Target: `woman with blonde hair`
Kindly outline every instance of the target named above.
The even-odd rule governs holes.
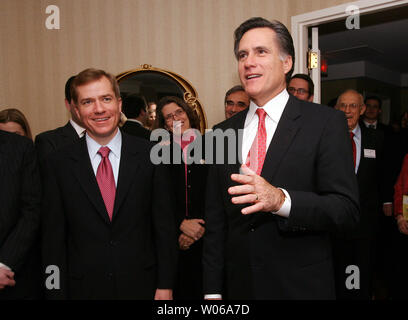
[[[28,122],[26,118],[22,112],[14,108],[4,109],[4,110],[0,111],[0,130],[18,134],[22,136],[25,136],[32,140],[32,135],[30,127]]]

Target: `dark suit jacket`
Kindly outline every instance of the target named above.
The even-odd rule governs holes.
[[[41,165],[45,160],[49,155],[62,148],[79,140],[79,136],[69,121],[68,121],[66,125],[55,129],[38,134],[35,139],[35,145]]]
[[[383,147],[383,134],[377,130],[370,129],[360,125],[362,135],[361,148],[361,156],[359,166],[357,173],[357,178],[359,190],[360,200],[361,216],[360,221],[356,229],[349,234],[352,238],[372,238],[376,232],[380,209],[381,209],[381,192],[380,188],[382,175]],[[368,157],[365,150],[375,150],[376,157],[372,158]]]
[[[184,219],[204,219],[205,197],[205,193],[207,173],[207,167],[203,162],[188,164],[187,171],[183,160],[181,164],[171,164],[171,173],[172,191],[174,189],[176,210],[176,227],[178,237],[181,233],[180,226]],[[179,264],[177,282],[176,288],[174,294],[175,299],[202,299],[203,295],[202,288],[202,249],[203,237],[197,241],[187,250],[179,250]],[[194,142],[187,147],[188,155],[194,156],[194,150],[197,150],[198,146],[194,147]],[[176,148],[181,155],[181,147],[173,141],[169,146],[170,149]],[[186,202],[187,204],[188,216],[186,213]],[[203,147],[206,143],[203,141],[201,145]],[[202,150],[202,159],[205,153]],[[187,190],[187,200],[186,197],[186,188]],[[193,148],[190,153],[190,148]]]
[[[156,288],[172,288],[176,269],[177,254],[174,215],[171,202],[168,171],[164,166],[152,164],[150,160],[150,144],[145,140],[122,133],[122,149],[112,223],[109,219],[90,161],[85,138],[50,157],[48,161],[44,184],[42,231],[43,235],[43,258],[44,268],[49,265],[55,265],[60,268],[61,278],[61,290],[47,290],[47,298],[90,299],[152,299]]]
[[[39,238],[41,188],[36,155],[32,141],[23,137],[0,130],[0,202],[1,206],[0,213],[0,262],[11,268],[15,274],[16,286],[0,289],[0,298],[20,299],[25,298],[39,298],[40,288],[40,270],[38,244]]]
[[[138,123],[133,121],[128,121],[130,120],[126,121],[121,130],[129,134],[140,137],[145,139],[150,140],[150,134],[151,132]]]
[[[285,108],[267,152],[261,176],[274,186],[286,189],[291,197],[291,209],[289,218],[283,218],[273,214],[262,212],[243,216],[240,211],[244,206],[232,204],[227,189],[235,184],[229,176],[233,173],[238,173],[240,165],[216,164],[210,166],[207,184],[206,219],[206,233],[204,237],[204,251],[203,256],[205,293],[221,293],[225,274],[227,297],[233,299],[334,299],[335,295],[331,248],[328,230],[345,229],[352,228],[358,221],[359,212],[357,183],[353,168],[351,141],[347,137],[348,131],[344,114],[335,110],[307,102],[301,101],[291,96]],[[223,130],[231,128],[236,132],[244,126],[247,109],[218,125]],[[225,153],[224,162],[227,156],[226,147],[220,149]]]

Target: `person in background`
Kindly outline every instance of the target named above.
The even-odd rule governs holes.
[[[155,102],[149,102],[148,104],[146,121],[146,128],[150,130],[154,125],[156,118],[156,110],[157,106]]]
[[[64,126],[38,134],[35,139],[35,145],[39,158],[41,168],[46,158],[51,154],[65,146],[73,143],[85,135],[85,130],[81,121],[76,114],[72,101],[70,92],[72,83],[76,76],[71,76],[67,81],[65,85],[65,107],[72,117]]]
[[[41,186],[36,153],[32,141],[25,137],[0,130],[0,202],[1,206],[0,213],[0,300],[7,299],[42,299],[39,238],[41,191]]]
[[[393,262],[393,267],[392,299],[401,299],[408,300],[408,281],[406,275],[408,268],[408,256],[406,253],[408,246],[408,215],[404,213],[403,207],[404,203],[408,203],[406,198],[408,197],[408,154],[404,158],[401,170],[394,188],[395,189],[394,196],[394,215],[397,222],[399,233],[395,235],[394,241],[395,255]]]
[[[312,102],[313,102],[314,94],[314,84],[312,80],[309,75],[303,74],[297,74],[293,76],[292,76],[288,84],[288,85],[287,89],[290,94],[296,97],[301,100]]]
[[[224,101],[225,107],[225,118],[227,119],[233,116],[239,112],[248,108],[249,104],[249,98],[244,89],[241,85],[237,85],[228,90],[226,93]]]
[[[157,128],[164,128],[170,132],[171,138],[170,151],[176,146],[183,155],[181,164],[176,164],[172,161],[171,169],[172,177],[172,188],[175,192],[176,212],[176,224],[178,233],[179,255],[178,275],[174,294],[175,299],[202,299],[202,238],[205,232],[204,210],[205,188],[206,184],[207,168],[203,161],[186,165],[186,155],[195,156],[188,151],[199,134],[199,119],[187,103],[178,97],[170,96],[161,99],[157,107]],[[183,134],[188,135],[187,141],[183,140]]]
[[[149,140],[150,138],[150,131],[145,128],[144,124],[146,120],[146,109],[144,100],[140,97],[136,95],[129,95],[123,99],[123,112],[127,118],[126,122],[122,125],[122,130],[127,133],[133,135]]]
[[[359,125],[359,119],[364,113],[366,109],[362,95],[353,89],[349,89],[340,94],[335,109],[344,112],[347,122],[353,155],[353,161],[359,189],[360,208],[361,216],[357,228],[348,232],[336,234],[333,241],[335,262],[337,298],[341,300],[370,300],[372,295],[372,286],[376,239],[378,227],[379,214],[381,210],[381,189],[383,150],[383,136],[376,131]],[[359,270],[359,289],[351,288],[346,286],[347,279],[350,275],[346,269],[352,265],[357,266]]]
[[[14,108],[4,109],[4,110],[0,111],[0,130],[6,131],[18,134],[22,136],[25,136],[32,140],[32,135],[30,127],[28,122],[26,118],[22,112]]]

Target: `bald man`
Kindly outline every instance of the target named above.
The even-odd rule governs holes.
[[[371,298],[372,267],[372,259],[373,243],[378,221],[378,213],[381,205],[379,192],[381,171],[382,140],[376,131],[359,125],[359,119],[364,113],[366,109],[362,95],[355,90],[349,89],[342,93],[338,98],[335,108],[345,113],[350,136],[351,147],[354,155],[353,162],[359,188],[361,218],[357,228],[351,232],[336,235],[334,242],[334,251],[336,274],[336,290],[338,299],[367,300]],[[354,276],[354,286],[350,285],[351,280]],[[359,282],[359,288],[356,287]]]

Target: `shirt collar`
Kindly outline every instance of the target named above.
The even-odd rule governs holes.
[[[121,131],[119,129],[118,131],[114,138],[106,145],[111,151],[111,152],[115,157],[120,158],[122,139]],[[93,139],[87,134],[86,135],[86,141],[88,149],[91,159],[93,159],[97,154],[102,145],[101,145]]]
[[[139,124],[143,127],[143,123],[140,121],[136,119],[129,119],[128,117],[127,121],[134,122],[135,122]]]
[[[357,126],[351,131],[354,133],[354,137],[359,140],[361,140],[361,129],[358,123]]]
[[[84,133],[84,132],[86,129],[80,126],[74,121],[71,118],[69,121],[72,126],[75,130],[79,137],[82,137]]]
[[[372,123],[369,123],[364,120],[362,121],[365,123],[366,127],[369,127],[370,125],[374,125],[374,129],[375,128],[377,127],[377,123],[378,121],[377,120]]]
[[[286,105],[289,98],[289,94],[285,88],[284,90],[276,96],[267,102],[263,107],[267,115],[276,123],[278,123]],[[259,107],[251,100],[244,127],[247,127],[252,120],[256,112]]]

